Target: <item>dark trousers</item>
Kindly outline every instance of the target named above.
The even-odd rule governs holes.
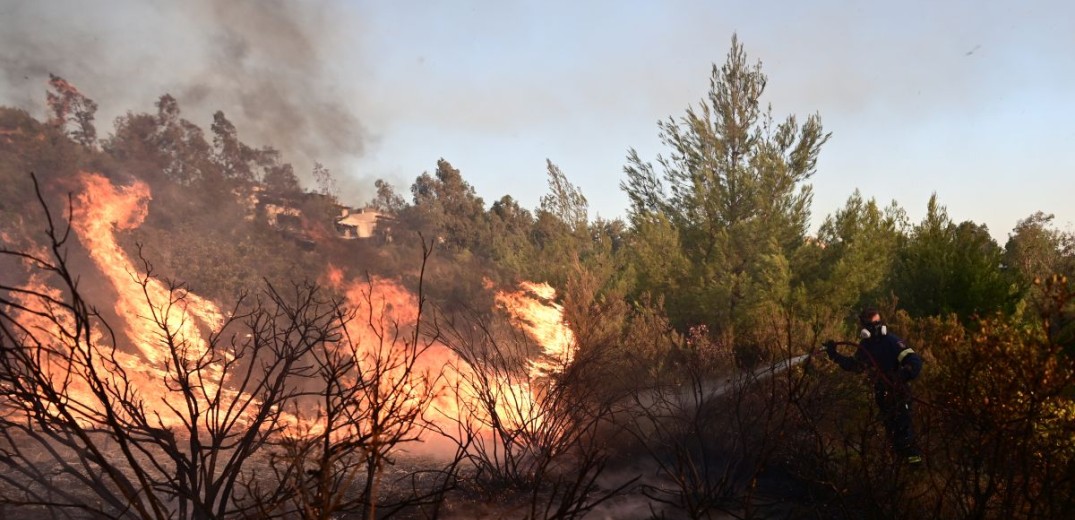
[[[912,421],[912,401],[909,391],[893,390],[878,386],[875,390],[875,397],[880,410],[885,428],[893,448],[898,456],[921,455],[916,445]]]

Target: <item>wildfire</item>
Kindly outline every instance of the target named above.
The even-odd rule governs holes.
[[[122,329],[137,351],[128,353],[120,348],[107,356],[120,366],[150,412],[167,425],[182,422],[167,404],[170,394],[162,382],[168,378],[168,364],[183,363],[202,355],[206,349],[206,333],[220,326],[224,317],[213,303],[187,291],[171,291],[162,282],[141,273],[116,241],[115,232],[135,228],[145,219],[150,193],[148,187],[141,181],[126,187],[117,187],[100,174],[82,173],[78,179],[83,188],[74,201],[72,227],[96,266],[110,283],[116,294],[114,309],[122,321]],[[67,344],[66,348],[88,349],[83,358],[85,363],[94,364],[94,357],[100,358],[102,349],[109,349],[100,331],[93,329],[88,343]],[[95,400],[87,394],[88,389],[76,384],[63,386],[69,401],[92,407]],[[37,293],[59,299],[60,293],[35,277],[28,288]],[[69,361],[60,361],[66,356],[60,355],[48,364],[56,377],[72,369]],[[216,391],[212,376],[201,379],[208,392]],[[36,327],[58,338],[59,331],[46,330],[47,321]],[[66,326],[67,316],[53,314],[61,327]],[[217,366],[203,366],[207,376],[215,374]],[[84,370],[101,370],[105,367],[85,366]],[[45,300],[39,299],[34,305],[41,306]],[[33,318],[26,312],[25,319]]]
[[[223,315],[213,303],[189,292],[171,292],[159,279],[143,277],[116,240],[114,232],[132,229],[141,224],[146,216],[151,195],[147,184],[139,182],[127,187],[116,187],[101,175],[84,173],[79,177],[84,190],[77,196],[72,225],[96,265],[111,283],[117,293],[115,311],[124,319],[127,335],[152,366],[170,362],[169,341],[180,348],[188,359],[194,359],[204,353],[207,346],[204,337],[204,331],[217,329],[223,321]]]
[[[499,291],[495,299],[508,313],[513,324],[525,332],[542,347],[542,356],[528,360],[523,374],[502,366],[490,373],[476,373],[489,368],[470,364],[461,359],[449,348],[438,341],[427,343],[411,374],[397,374],[389,376],[413,378],[409,387],[418,394],[428,374],[438,374],[437,396],[429,406],[437,411],[430,419],[450,425],[470,421],[481,429],[492,420],[491,415],[495,412],[498,421],[513,429],[541,422],[538,395],[549,376],[560,372],[572,361],[575,347],[574,335],[563,319],[563,307],[553,302],[555,291],[547,284],[522,282],[518,291]],[[418,302],[413,294],[396,282],[380,278],[346,283],[340,269],[330,268],[324,278],[345,294],[350,307],[359,310],[362,319],[350,324],[349,335],[365,343],[364,357],[391,355],[378,349],[383,345],[384,326],[413,326],[418,318]]]
[[[355,312],[355,317],[346,324],[347,337],[357,364],[364,371],[377,370],[382,381],[381,388],[394,388],[399,390],[391,398],[398,399],[407,407],[428,406],[429,402],[423,402],[423,396],[436,396],[443,381],[437,378],[445,372],[444,367],[451,364],[453,356],[450,350],[440,342],[423,339],[420,334],[415,334],[419,319],[419,306],[416,296],[396,281],[375,277],[364,280],[347,280],[342,270],[330,265],[322,281],[344,294],[347,306]],[[444,407],[444,396],[440,394],[434,406]]]
[[[162,373],[139,355],[112,349],[111,343],[93,321],[79,325],[71,311],[58,304],[66,299],[63,291],[49,285],[33,257],[45,262],[51,255],[41,245],[21,239],[17,244],[29,255],[21,259],[30,274],[24,284],[8,295],[17,306],[10,310],[27,335],[24,340],[35,342],[43,376],[50,380],[61,395],[46,398],[45,402],[63,402],[76,420],[87,421],[100,412],[101,404],[88,382],[93,371],[107,370],[110,362],[122,367],[130,381],[140,383],[158,380]],[[128,286],[135,285],[133,267],[116,245],[109,219],[122,226],[131,226],[142,218],[137,211],[117,210],[117,192],[103,176],[83,175],[84,182],[97,188],[91,193],[111,195],[111,200],[104,200],[96,207],[85,192],[79,199],[78,214],[86,219],[73,227],[102,271],[111,274],[120,296],[117,302],[117,311],[125,318],[135,291],[116,282],[124,280],[116,274],[123,271]],[[160,384],[137,384],[147,390],[141,395],[164,394]],[[163,398],[149,401],[151,412],[166,412],[166,406],[155,407],[152,403],[163,403]],[[17,243],[9,234],[3,233],[0,237],[5,243]],[[134,187],[130,192],[138,193],[139,187]],[[129,324],[139,320],[127,320]]]
[[[495,300],[507,310],[517,325],[532,336],[543,347],[543,357],[529,361],[531,377],[547,377],[561,371],[573,361],[575,345],[574,333],[564,320],[562,306],[554,302],[555,291],[550,285],[542,283],[522,282],[520,286],[521,290],[516,292],[498,292]]]
[[[465,361],[443,343],[417,334],[419,306],[416,296],[396,281],[374,277],[364,280],[349,280],[342,269],[329,265],[322,281],[344,295],[347,307],[355,311],[345,330],[359,371],[354,376],[356,385],[367,374],[363,371],[379,363],[384,388],[394,388],[401,403],[432,408],[450,425],[474,419],[481,425],[495,412],[501,422],[513,427],[541,422],[536,404],[541,381],[559,372],[574,359],[575,337],[564,321],[562,307],[554,302],[555,292],[549,285],[523,282],[517,291],[498,291],[495,301],[507,311],[512,323],[534,339],[542,347],[542,355],[526,361],[522,371],[507,368],[494,374],[478,374],[483,368]],[[134,348],[117,350],[110,356],[126,373],[144,405],[166,425],[183,421],[166,403],[173,397],[162,381],[167,381],[178,364],[200,359],[209,348],[209,334],[220,329],[226,318],[215,304],[191,292],[173,289],[142,270],[118,244],[116,232],[134,229],[146,219],[151,192],[143,182],[118,187],[100,174],[84,173],[77,177],[82,189],[74,199],[72,227],[91,258],[115,292],[114,310],[121,322],[119,327]],[[291,433],[324,431],[318,413],[283,417]],[[206,396],[219,392],[231,392],[213,364],[201,364],[199,370],[208,371],[201,380]],[[60,300],[62,295],[37,277],[29,279],[32,291]],[[26,325],[40,329],[65,325],[61,320],[51,323],[25,313]],[[71,400],[93,403],[85,388],[64,386]],[[98,348],[108,342],[95,330],[89,343],[78,348]],[[40,311],[44,301],[26,301],[23,308]],[[69,369],[58,361],[52,368],[59,378]]]

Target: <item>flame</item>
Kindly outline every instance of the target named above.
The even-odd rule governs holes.
[[[92,424],[102,410],[102,404],[89,383],[92,370],[108,369],[100,364],[114,362],[124,367],[130,381],[152,381],[160,372],[152,369],[139,357],[112,349],[97,324],[92,322],[88,324],[88,338],[78,333],[75,316],[68,310],[53,303],[64,301],[63,291],[47,285],[40,271],[31,271],[27,282],[10,293],[9,297],[22,310],[12,309],[12,315],[33,339],[25,338],[41,346],[35,355],[41,368],[41,374],[52,383],[51,388],[58,389],[59,395],[46,397],[42,400],[48,413],[58,413],[61,402],[74,420]],[[37,258],[47,258],[40,252]]]
[[[74,198],[72,227],[95,265],[111,284],[116,294],[114,309],[122,321],[123,332],[137,352],[116,351],[112,356],[127,374],[131,386],[138,391],[149,412],[160,418],[162,425],[178,424],[182,421],[166,403],[174,397],[161,382],[169,378],[169,366],[197,359],[208,351],[207,333],[220,327],[225,318],[213,303],[195,294],[182,290],[172,291],[159,280],[140,272],[116,240],[116,232],[133,229],[142,223],[148,211],[147,203],[151,198],[148,186],[142,182],[119,188],[102,175],[82,172],[77,178],[83,190]],[[206,391],[203,395],[211,395],[221,389],[212,381],[219,381],[219,367],[208,365],[201,381]],[[97,333],[84,348],[101,349],[101,336]],[[79,389],[67,389],[74,398]],[[36,290],[46,291],[42,284]]]
[[[79,178],[84,190],[76,198],[72,225],[96,265],[112,284],[117,293],[115,310],[125,321],[127,335],[150,364],[157,365],[170,362],[169,339],[180,348],[188,359],[195,359],[206,352],[205,330],[215,330],[224,322],[224,316],[213,303],[190,292],[173,293],[159,280],[142,276],[129,257],[116,241],[115,232],[133,229],[142,223],[148,211],[148,202],[151,198],[148,186],[140,181],[126,187],[116,187],[106,178],[98,174],[83,173]]]
[[[334,265],[328,264],[323,282],[332,287],[339,288],[343,286],[344,273],[342,269]]]
[[[67,374],[79,372],[78,362],[72,363],[70,357],[64,354],[67,349],[83,347],[86,345],[76,345],[65,333],[75,330],[74,317],[51,304],[49,300],[62,302],[63,292],[44,283],[40,272],[33,272],[26,284],[10,294],[11,299],[21,310],[14,310],[13,315],[21,326],[25,328],[44,347],[36,352],[42,368],[42,375],[50,381],[54,388],[63,388],[69,403],[92,403],[90,389],[80,377],[70,378]],[[47,412],[56,413],[55,404]],[[95,330],[94,337],[99,337]],[[52,402],[45,398],[44,402]]]
[[[41,369],[41,375],[52,382],[51,388],[59,389],[59,395],[45,397],[42,401],[48,413],[61,413],[58,407],[62,404],[75,420],[92,423],[92,417],[101,411],[101,404],[88,383],[88,371],[101,369],[102,360],[112,360],[128,368],[128,375],[149,379],[145,364],[141,359],[122,352],[113,352],[97,324],[91,321],[87,330],[80,332],[75,315],[69,309],[57,303],[66,300],[64,291],[49,285],[46,280],[46,271],[40,270],[52,255],[45,247],[31,239],[14,236],[3,230],[0,234],[0,242],[15,246],[27,255],[18,257],[26,279],[6,294],[16,306],[7,309],[23,332],[23,341],[39,346],[34,355]]]
[[[574,334],[564,319],[562,306],[554,302],[555,290],[547,283],[521,282],[519,292],[498,292],[495,300],[508,311],[514,323],[540,344],[543,350],[543,357],[529,361],[531,376],[536,378],[547,377],[560,372],[573,361],[576,346]]]
[[[467,422],[482,430],[490,426],[494,412],[498,421],[510,429],[538,426],[542,420],[536,395],[546,383],[538,382],[561,371],[572,361],[575,347],[574,335],[563,319],[563,307],[553,302],[556,293],[549,285],[523,282],[519,291],[496,293],[496,301],[508,311],[513,323],[541,345],[543,354],[538,358],[527,360],[527,370],[519,375],[507,369],[481,378],[474,372],[483,368],[469,365],[444,344],[434,341],[428,344],[410,374],[388,374],[389,378],[409,377],[413,379],[411,388],[417,393],[428,388],[421,388],[423,377],[429,374],[439,375],[437,396],[429,406],[437,412],[429,418],[443,427]],[[354,321],[347,328],[351,336],[366,345],[364,356],[383,356],[391,354],[379,349],[384,346],[376,329],[385,325],[412,327],[418,319],[418,302],[415,296],[396,281],[373,277],[366,281],[345,282],[343,272],[331,266],[323,279],[345,294],[349,307],[358,310],[363,319]]]
[[[72,227],[92,260],[115,290],[114,310],[122,321],[121,329],[134,347],[132,352],[116,351],[114,358],[127,372],[144,403],[166,426],[181,420],[165,403],[173,397],[160,381],[169,377],[169,366],[204,355],[208,348],[208,334],[221,328],[226,318],[215,304],[191,292],[176,292],[142,271],[120,246],[115,234],[139,227],[147,215],[151,192],[146,184],[138,181],[128,186],[116,186],[99,174],[83,173],[78,176],[82,189],[75,199]],[[564,320],[562,307],[554,302],[555,292],[548,284],[522,282],[517,291],[497,291],[495,300],[508,312],[512,323],[534,339],[542,348],[541,356],[528,360],[523,373],[496,373],[484,389],[475,387],[477,367],[468,365],[444,344],[430,340],[420,346],[421,354],[412,367],[390,365],[382,374],[389,386],[403,389],[397,398],[414,406],[426,406],[438,412],[430,419],[449,426],[473,419],[484,425],[492,412],[512,429],[541,422],[536,396],[549,377],[563,371],[574,359],[576,338]],[[379,359],[397,359],[424,339],[413,334],[419,318],[418,298],[397,281],[375,277],[364,280],[348,280],[342,269],[329,265],[322,280],[343,294],[349,307],[357,311],[357,318],[347,324],[347,332],[357,349],[354,354],[358,363],[367,365]],[[289,435],[313,435],[326,430],[321,418],[297,414],[284,416]],[[32,278],[30,283],[37,292],[59,298],[61,292],[48,288],[41,279]],[[74,401],[89,390],[82,388],[64,387]],[[217,367],[210,365],[202,384],[212,381],[225,382],[214,376]],[[61,377],[66,367],[57,361],[53,377]],[[103,344],[101,334],[95,331],[91,345]],[[38,328],[56,327],[45,320],[31,325]],[[337,433],[343,435],[362,425],[350,425]],[[226,389],[206,388],[206,395]],[[422,397],[434,394],[432,403]],[[487,410],[491,398],[495,411]],[[35,309],[28,301],[25,307]]]
[[[426,393],[435,393],[430,382],[453,357],[451,351],[440,342],[424,340],[414,332],[419,320],[419,304],[416,296],[396,281],[372,276],[365,280],[346,280],[342,270],[330,265],[323,279],[332,287],[342,292],[349,308],[355,312],[355,318],[345,325],[351,343],[356,347],[356,361],[363,367],[379,362],[385,369],[382,375],[388,387],[398,383],[403,390],[398,397],[404,400],[419,400],[419,396]],[[413,355],[413,365],[407,364]]]

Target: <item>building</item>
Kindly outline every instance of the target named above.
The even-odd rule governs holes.
[[[336,229],[339,236],[349,239],[370,238],[376,236],[384,236],[387,241],[389,229],[386,224],[390,218],[380,212],[372,209],[364,209],[352,210],[348,208],[343,208],[341,217],[336,220]]]

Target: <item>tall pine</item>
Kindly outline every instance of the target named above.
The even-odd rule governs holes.
[[[735,341],[735,331],[766,317],[772,304],[787,297],[792,277],[790,260],[804,242],[812,196],[807,180],[814,174],[819,151],[828,138],[817,115],[810,115],[801,125],[793,115],[776,122],[770,108],[761,104],[767,81],[759,62],[752,64],[735,35],[724,65],[712,68],[708,96],[697,106],[688,108],[684,116],[659,122],[659,137],[668,151],[656,157],[656,165],[643,160],[635,150],[630,150],[625,180],[621,185],[630,199],[629,216],[637,237],[634,260],[638,290],[664,297],[672,322],[682,327],[705,323],[729,341]]]

